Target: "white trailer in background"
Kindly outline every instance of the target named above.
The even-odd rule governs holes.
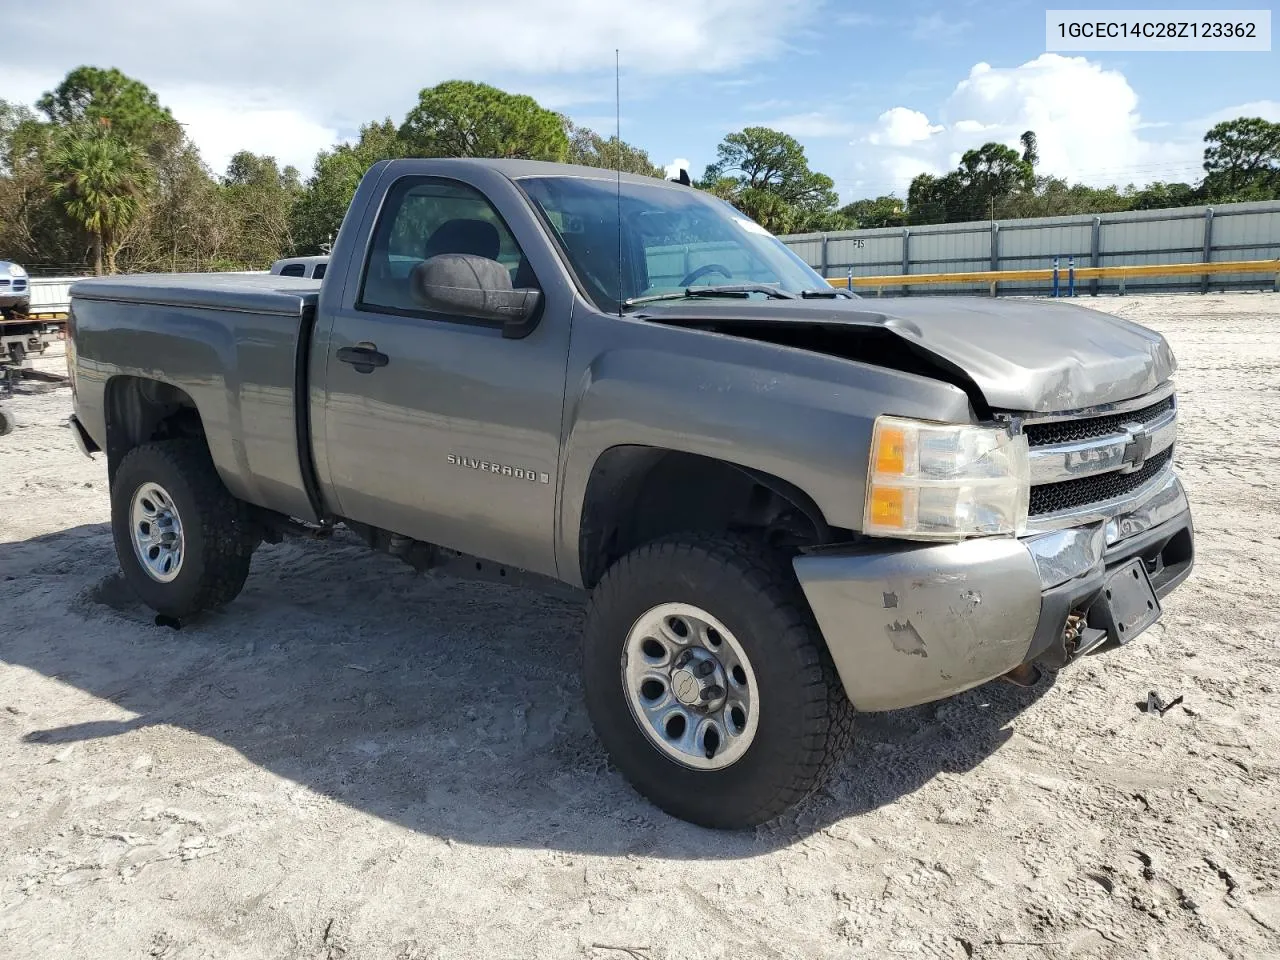
[[[50,322],[53,318],[43,316],[41,311],[33,310],[32,305],[35,284],[19,264],[0,260],[0,364],[9,363],[21,366],[29,354],[42,354],[50,343],[65,336],[60,323]]]

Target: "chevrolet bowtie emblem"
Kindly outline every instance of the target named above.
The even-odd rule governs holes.
[[[1143,425],[1135,425],[1128,426],[1129,440],[1123,452],[1123,460],[1124,466],[1121,472],[1130,473],[1141,469],[1150,454],[1152,446],[1152,436]]]

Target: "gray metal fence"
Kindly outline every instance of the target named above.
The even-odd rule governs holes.
[[[780,239],[825,277],[866,276],[1052,268],[1054,258],[1060,258],[1064,286],[1069,258],[1079,267],[1280,259],[1280,200],[1249,203],[1103,214],[891,228],[785,236]],[[1271,289],[1274,278],[1263,275],[1223,274],[1216,275],[1129,279],[1124,286],[1132,293],[1178,290]],[[988,292],[989,283],[887,288],[884,293],[926,295]],[[1048,284],[1013,280],[999,283],[998,293],[1025,294],[1048,293]],[[1077,288],[1077,294],[1119,292],[1119,280],[1106,279],[1087,281]]]

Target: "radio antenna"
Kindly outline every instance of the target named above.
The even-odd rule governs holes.
[[[618,300],[618,316],[623,317],[623,270],[622,255],[623,251],[621,186],[622,182],[622,158],[620,128],[620,50],[615,47],[615,157],[616,179],[617,223]]]

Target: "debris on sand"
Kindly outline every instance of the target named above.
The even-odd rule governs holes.
[[[1167,711],[1183,702],[1183,695],[1179,695],[1166,704],[1156,690],[1148,691],[1146,702],[1139,702],[1138,707],[1148,714],[1156,714],[1163,716]]]

